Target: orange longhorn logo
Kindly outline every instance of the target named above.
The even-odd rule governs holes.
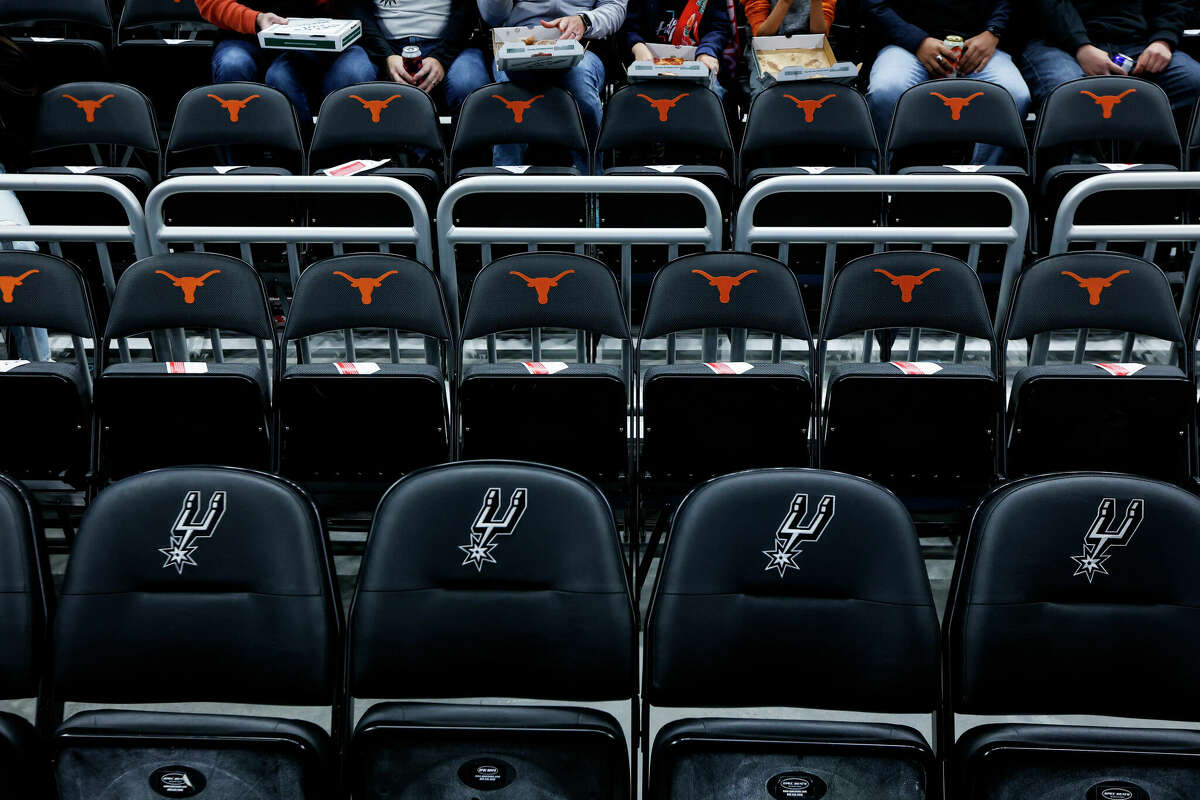
[[[184,296],[185,303],[192,304],[195,302],[195,293],[197,288],[204,286],[206,280],[214,275],[219,274],[222,270],[212,270],[199,277],[177,277],[163,270],[155,270],[156,273],[164,276],[171,280],[173,285],[181,289]]]
[[[875,268],[874,272],[879,273],[890,279],[891,285],[900,287],[902,303],[911,303],[915,287],[923,284],[923,280],[932,274],[941,270],[941,268],[931,268],[919,275],[895,275],[883,269]]]
[[[37,269],[31,269],[19,276],[0,276],[0,291],[4,303],[13,303],[13,292],[15,287],[23,285],[23,281],[30,276],[41,271]]]
[[[669,111],[674,108],[679,101],[689,95],[689,93],[683,93],[671,99],[656,99],[652,98],[647,95],[638,93],[638,97],[645,100],[656,109],[659,115],[659,121],[664,123],[668,121]]]
[[[389,105],[394,100],[403,97],[398,94],[391,96],[385,100],[366,100],[352,93],[349,97],[356,100],[361,103],[364,108],[369,111],[373,123],[379,123],[381,120],[381,114]]]
[[[801,100],[789,94],[784,94],[783,96],[793,101],[797,107],[803,111],[806,123],[813,123],[816,110],[820,109],[827,100],[837,97],[835,94],[829,94],[819,100],[808,99],[806,100]]]
[[[703,270],[693,269],[692,273],[700,275],[709,281],[709,285],[717,287],[719,292],[719,299],[722,304],[730,303],[732,287],[740,286],[741,281],[750,275],[759,272],[755,269],[747,270],[736,276],[713,276]]]
[[[207,96],[217,101],[229,114],[230,122],[235,123],[239,122],[239,114],[251,101],[262,96],[258,94],[253,94],[241,100],[226,100],[219,97],[214,94],[209,93]]]
[[[369,277],[355,278],[341,271],[334,271],[332,274],[342,277],[352,286],[360,291],[362,305],[370,305],[373,301],[372,296],[375,289],[379,288],[384,281],[393,275],[399,274],[397,270],[390,270],[374,278]]]
[[[523,124],[524,114],[538,99],[544,98],[543,94],[536,95],[528,100],[510,100],[494,93],[492,97],[501,101],[513,114],[515,124]]]
[[[964,98],[947,97],[937,92],[930,92],[930,95],[938,98],[942,100],[943,104],[951,109],[951,119],[955,121],[959,121],[963,109],[967,107],[976,98],[983,95],[983,92],[976,92]]]
[[[543,305],[548,303],[549,292],[551,288],[557,287],[559,280],[566,276],[575,272],[573,269],[569,269],[554,277],[540,277],[532,278],[518,271],[509,271],[510,275],[516,276],[525,281],[527,286],[534,289],[537,294],[538,303]]]
[[[1083,278],[1070,271],[1063,271],[1059,274],[1072,278],[1089,293],[1089,305],[1096,306],[1100,305],[1100,297],[1103,289],[1110,287],[1116,278],[1126,274],[1130,274],[1130,270],[1124,269],[1116,272],[1106,278],[1101,277]]]
[[[95,119],[95,114],[106,101],[116,96],[110,93],[97,100],[80,100],[66,93],[60,96],[71,101],[85,114],[85,119],[87,123],[94,123]]]
[[[1113,95],[1099,96],[1087,90],[1081,90],[1080,93],[1091,97],[1097,105],[1101,106],[1102,110],[1102,118],[1107,119],[1111,118],[1114,107],[1121,102],[1124,97],[1132,93],[1136,93],[1136,89],[1130,88],[1118,95]]]

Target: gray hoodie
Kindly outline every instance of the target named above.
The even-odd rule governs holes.
[[[479,10],[485,22],[492,27],[536,26],[543,20],[549,21],[560,17],[588,13],[593,25],[586,38],[604,38],[615,34],[624,22],[627,0],[514,0],[478,0]]]

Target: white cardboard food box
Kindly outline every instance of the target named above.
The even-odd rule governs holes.
[[[799,34],[788,36],[753,37],[751,41],[751,83],[754,88],[764,88],[778,82],[809,80],[822,80],[844,83],[852,82],[858,76],[858,67],[851,62],[838,62],[824,34]],[[768,70],[761,61],[764,55],[774,52],[800,50],[823,50],[826,65],[819,68],[805,68],[798,66],[788,66],[776,72]]]
[[[564,70],[576,66],[584,57],[585,49],[579,39],[560,40],[562,32],[556,28],[538,26],[503,27],[491,29],[497,69],[507,72],[514,72],[538,70]],[[536,42],[552,42],[549,44],[526,44],[525,40],[531,38]]]
[[[271,25],[259,32],[258,37],[260,46],[266,49],[299,50],[313,50],[329,52],[341,52],[355,43],[361,36],[361,23],[356,20],[341,20],[326,18],[291,18],[286,25]]]
[[[647,42],[646,45],[655,59],[664,58],[683,58],[685,63],[678,65],[657,64],[652,61],[635,61],[627,67],[627,76],[630,83],[659,80],[669,80],[701,83],[711,87],[715,78],[705,65],[695,59],[696,48],[692,46],[676,46]]]

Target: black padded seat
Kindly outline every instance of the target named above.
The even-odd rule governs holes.
[[[182,167],[173,169],[167,174],[168,178],[194,176],[220,176],[229,175],[233,176],[244,175],[287,176],[292,174],[289,170],[278,167],[248,166],[219,167],[215,166],[206,166],[204,167]]]
[[[45,798],[48,757],[44,744],[31,723],[22,717],[6,712],[0,712],[0,777],[7,797],[17,798]]]
[[[356,375],[356,367],[348,370],[344,367],[339,369],[338,363],[294,364],[287,367],[284,373],[284,378],[293,377],[326,376],[351,379],[368,377],[374,375],[427,378],[431,381],[440,382],[444,377],[441,370],[435,366],[427,364],[395,364],[383,362],[347,362],[351,364],[370,364],[371,366]]]
[[[257,365],[245,363],[165,362],[131,362],[127,363],[116,363],[106,367],[103,372],[104,377],[141,377],[161,375],[179,376],[183,379],[200,379],[200,375],[215,376],[226,376],[232,379],[228,382],[233,385],[249,382],[255,385],[265,404],[268,385],[268,380]],[[203,373],[192,373],[187,371],[192,364],[204,364]]]
[[[492,166],[468,167],[457,172],[454,180],[480,176],[529,175],[552,176],[577,176],[581,173],[574,167],[532,165],[528,166],[521,165],[512,167]]]

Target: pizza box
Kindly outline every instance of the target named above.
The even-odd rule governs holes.
[[[497,69],[507,72],[554,70],[570,69],[582,61],[586,50],[581,41],[573,39],[560,40],[562,32],[556,28],[538,26],[503,27],[491,29]]]
[[[297,50],[313,50],[331,52],[341,52],[355,43],[362,36],[361,23],[356,20],[341,20],[326,18],[290,18],[288,23],[271,25],[259,32],[258,37],[260,46],[266,49]]]
[[[788,82],[806,80],[820,80],[842,83],[851,83],[858,76],[858,66],[848,62],[837,62],[825,34],[798,34],[786,36],[753,37],[751,41],[751,84],[753,88],[765,88],[778,82]],[[772,68],[771,55],[787,56],[801,52],[819,62],[819,66],[788,65]]]
[[[706,65],[694,59],[696,48],[691,46],[676,46],[654,43],[645,43],[655,60],[651,61],[636,61],[627,67],[627,77],[630,83],[658,80],[667,80],[700,83],[711,87],[715,78]],[[683,59],[681,64],[667,64],[655,63],[659,59]]]

